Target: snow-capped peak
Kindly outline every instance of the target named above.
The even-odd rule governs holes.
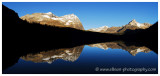
[[[64,19],[65,21],[66,19],[66,25],[69,25],[72,21],[73,24],[77,23],[75,24],[80,24],[80,21],[78,17],[74,14],[70,14],[66,15],[59,17]]]
[[[71,16],[76,16],[76,15],[72,13],[73,14],[67,14]]]
[[[51,12],[49,12],[45,14],[49,14],[49,15],[54,13]]]
[[[134,19],[131,21],[136,22],[136,20]]]
[[[128,23],[132,25],[133,24],[139,23],[135,21],[137,20],[134,19]]]
[[[103,26],[98,28],[104,29],[105,28],[110,28],[107,26]]]
[[[106,26],[102,26],[102,27],[90,29],[89,30],[97,32],[99,32],[103,30],[106,30],[110,27]]]
[[[49,13],[42,13],[42,16],[48,18],[49,18],[58,17],[51,12],[47,12]]]
[[[128,24],[132,26],[143,27],[144,25],[137,22],[136,21],[134,18],[133,20],[128,23]]]
[[[76,15],[72,14],[67,14],[69,15],[60,16],[67,19],[73,19],[71,20],[75,19],[79,19],[78,18]]]

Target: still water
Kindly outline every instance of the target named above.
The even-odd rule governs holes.
[[[87,45],[79,46],[71,48],[61,49],[52,50],[44,51],[34,54],[28,54],[19,58],[18,62],[14,65],[3,71],[4,75],[6,73],[12,73],[10,74],[19,73],[27,74],[44,73],[54,74],[65,73],[113,73],[158,73],[158,54],[155,53],[155,52],[144,46],[132,46],[120,45],[116,43],[112,42],[108,42],[106,43],[100,43]]]

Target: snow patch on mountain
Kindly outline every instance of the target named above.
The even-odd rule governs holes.
[[[108,46],[101,44],[93,44],[89,46],[94,47],[100,48],[104,50],[107,50],[108,48]]]
[[[49,60],[51,58],[44,58],[41,60]]]
[[[70,20],[68,20],[65,25],[70,25],[70,23],[74,22]]]
[[[43,17],[50,18],[48,15],[43,15]]]
[[[103,30],[106,30],[110,27],[106,26],[103,26],[98,28],[88,29],[91,31],[99,32]]]
[[[142,52],[146,49],[144,49],[138,48],[137,51],[137,53]]]
[[[53,13],[51,12],[49,12],[44,14],[48,14],[51,15]]]
[[[136,26],[140,28],[141,28],[145,25],[143,24],[138,23],[134,18],[133,20],[128,23],[128,24],[132,26]]]
[[[136,26],[141,27],[141,24],[139,23],[136,24],[138,25]]]
[[[50,16],[48,15],[53,15],[51,12],[47,12],[49,13],[44,13],[44,15],[42,15],[43,17],[48,18],[54,20],[58,20],[66,23],[64,24],[66,25],[70,25],[72,23],[73,24],[78,23],[79,25],[80,21],[79,19],[76,15],[72,14],[66,15],[59,17],[54,15],[54,16]],[[42,19],[38,20],[36,21],[42,21]]]
[[[62,18],[58,18],[54,17],[50,19],[56,20],[58,20],[64,22],[66,21]]]

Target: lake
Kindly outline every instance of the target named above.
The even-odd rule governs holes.
[[[122,43],[112,42],[106,42],[104,43],[100,43],[85,45],[75,47],[71,48],[65,48],[49,50],[42,51],[34,54],[30,53],[26,55],[20,57],[17,63],[3,71],[3,74],[28,74],[45,74],[63,74],[63,73],[67,74],[74,73],[78,74],[82,73],[86,74],[95,73],[115,74],[114,73],[122,74],[121,73],[127,74],[128,73],[134,74],[135,73],[147,73],[151,74],[154,73],[158,74],[158,54],[151,50],[147,47],[143,46],[136,46],[134,45],[128,46]]]

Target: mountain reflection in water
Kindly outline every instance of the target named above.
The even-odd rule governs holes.
[[[21,59],[28,61],[31,61],[37,63],[42,62],[46,62],[50,64],[56,60],[58,59],[62,59],[66,61],[68,61],[75,62],[73,61],[77,60],[81,53],[84,47],[85,46],[80,46],[76,47],[67,49],[61,49],[53,50],[45,51],[35,54],[27,54],[26,56],[22,56]]]
[[[158,69],[158,53],[145,46],[129,45],[128,45],[122,41],[114,41],[112,42],[106,42],[102,43],[88,44],[74,47],[70,48],[64,48],[48,50],[41,51],[33,53],[28,53],[23,55],[19,57],[19,59],[15,64],[4,70],[3,71],[4,74],[12,74],[10,73],[17,74],[36,74],[47,74],[73,74],[73,73],[77,74],[81,73],[86,74],[90,73],[91,74],[98,73],[103,74],[101,73],[107,74],[105,73],[109,74],[132,73],[146,73],[151,74],[159,72],[157,71],[159,70],[146,72],[145,71],[141,72],[137,72],[129,71],[125,72],[119,71],[118,72],[112,71],[99,72],[95,71],[96,66],[97,67],[106,68],[113,68],[111,67],[118,68],[147,68],[145,69],[150,68]]]
[[[83,46],[79,46],[71,48],[61,49],[57,49],[53,50],[43,51],[39,53],[35,54],[28,54],[25,56],[23,56],[20,58],[26,61],[31,61],[36,63],[45,62],[49,63],[50,64],[56,60],[58,59],[62,59],[66,61],[70,61],[72,62],[76,61],[79,57],[84,47],[84,44]],[[107,42],[103,43],[89,44],[88,46],[92,47],[96,47],[101,49],[108,50],[109,48],[114,49],[121,49],[127,51],[133,56],[134,56],[140,52],[142,52],[147,53],[151,51],[150,49],[144,46],[137,46],[131,45],[133,46],[127,46],[122,42]]]
[[[106,50],[109,48],[114,49],[122,49],[128,51],[131,55],[135,56],[137,53],[142,52],[147,53],[151,51],[150,49],[144,46],[137,46],[133,45],[131,46],[127,46],[122,42],[108,42],[104,43],[100,43],[88,45],[92,47],[96,47]]]

